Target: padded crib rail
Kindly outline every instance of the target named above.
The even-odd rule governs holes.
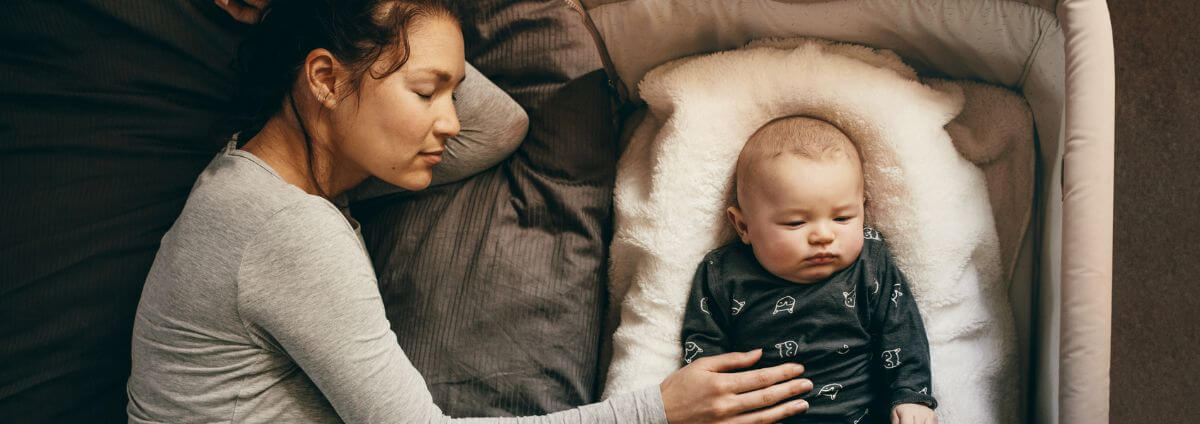
[[[1059,419],[1061,423],[1076,424],[1109,422],[1109,383],[1111,332],[1113,193],[1114,157],[1115,69],[1111,25],[1107,5],[1103,0],[1064,0],[1059,4],[1057,14],[1065,34],[1066,66],[1065,136],[1062,168],[1063,188],[1061,305]]]

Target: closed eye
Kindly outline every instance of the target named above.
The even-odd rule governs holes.
[[[806,221],[790,221],[783,224],[787,226],[798,227],[803,225],[806,224]]]

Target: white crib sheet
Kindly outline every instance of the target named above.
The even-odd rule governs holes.
[[[998,242],[983,171],[959,154],[943,126],[956,117],[964,104],[961,89],[952,83],[925,85],[892,52],[853,45],[794,39],[753,43],[742,49],[671,61],[649,72],[638,88],[649,109],[620,160],[616,190],[616,230],[611,251],[610,291],[621,322],[613,336],[613,354],[605,389],[606,395],[656,384],[678,366],[680,323],[692,276],[703,254],[733,238],[722,213],[730,193],[734,163],[746,138],[768,120],[787,115],[808,115],[827,120],[845,131],[863,152],[869,223],[883,231],[902,269],[906,272],[926,323],[933,361],[934,393],[939,399],[941,422],[1006,423],[1016,420],[1016,344]]]

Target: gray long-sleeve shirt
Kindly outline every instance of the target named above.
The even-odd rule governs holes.
[[[385,316],[373,269],[354,226],[331,203],[287,183],[260,159],[230,144],[201,174],[179,219],[165,235],[145,284],[135,320],[132,345],[132,372],[127,386],[129,422],[441,422],[449,420],[433,402],[424,381],[399,346]],[[543,417],[518,419],[522,422],[570,423],[595,422],[666,422],[658,387],[650,388],[617,396],[603,402]],[[506,419],[482,419],[478,422],[502,422]]]

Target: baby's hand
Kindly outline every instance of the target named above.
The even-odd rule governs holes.
[[[891,415],[891,424],[936,424],[937,420],[936,416],[933,410],[926,406],[919,404],[900,404],[893,407]]]

